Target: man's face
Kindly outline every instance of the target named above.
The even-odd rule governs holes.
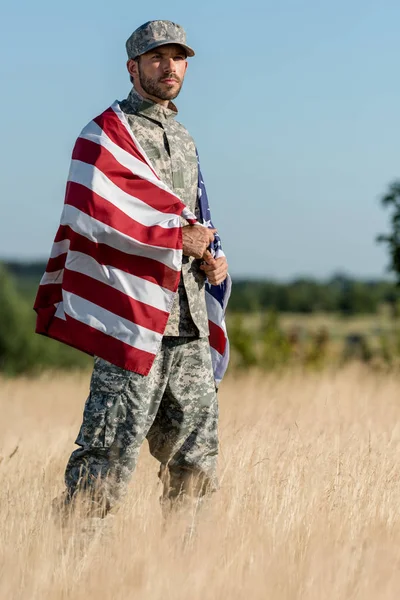
[[[128,61],[128,68],[130,72],[129,65],[130,62],[136,63],[136,68],[132,74],[135,80],[135,87],[138,88],[137,83],[139,83],[141,88],[150,96],[166,101],[171,100],[177,97],[181,89],[187,67],[187,63],[185,50],[181,46],[173,44],[167,44],[154,49],[139,57],[137,61]]]

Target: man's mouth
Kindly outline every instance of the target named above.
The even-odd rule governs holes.
[[[163,78],[165,79],[161,79],[161,82],[166,84],[171,85],[179,82],[178,81],[178,80],[174,78]]]

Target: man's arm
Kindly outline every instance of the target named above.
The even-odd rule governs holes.
[[[208,280],[211,285],[218,285],[222,283],[226,279],[228,272],[228,264],[225,256],[220,257],[215,259],[207,249],[203,257],[204,263],[199,267],[205,274]]]

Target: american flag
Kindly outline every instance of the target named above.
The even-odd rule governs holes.
[[[58,340],[89,354],[98,356],[122,368],[147,375],[159,350],[180,278],[182,259],[182,230],[180,215],[192,225],[198,222],[181,200],[160,180],[132,132],[119,105],[116,101],[112,106],[84,127],[74,147],[61,219],[44,275],[41,280],[34,307],[37,313],[36,332]],[[207,301],[210,323],[210,342],[216,381],[221,380],[222,364],[226,365],[228,349],[225,324],[223,320],[224,304],[218,300],[219,310]],[[207,198],[202,180],[199,174],[199,195],[201,219],[210,223]],[[206,298],[219,297],[221,286],[207,285]],[[215,250],[218,256],[221,251],[217,239]]]
[[[210,346],[215,380],[218,385],[223,377],[228,366],[229,360],[229,343],[225,321],[225,314],[226,308],[231,292],[231,279],[229,273],[224,282],[219,285],[211,285],[207,280],[205,285],[206,293],[206,302],[210,335]],[[198,202],[200,218],[201,223],[210,228],[214,228],[211,217],[207,193],[202,176],[199,162],[198,169],[199,176],[198,189]],[[222,248],[220,236],[216,233],[210,250],[215,258],[219,258],[225,256]]]

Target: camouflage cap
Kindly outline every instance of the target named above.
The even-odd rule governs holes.
[[[179,25],[170,21],[162,20],[156,20],[147,22],[134,31],[126,43],[126,47],[128,58],[133,59],[159,46],[167,44],[177,44],[181,46],[185,49],[187,56],[191,57],[195,55],[193,49],[186,44],[186,34],[184,29]]]

